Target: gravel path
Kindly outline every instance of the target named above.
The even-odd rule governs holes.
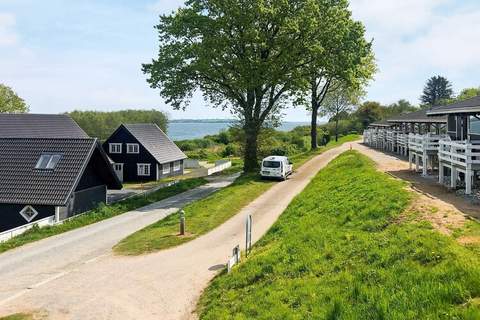
[[[244,222],[246,214],[253,214],[253,241],[257,241],[269,228],[297,194],[301,192],[317,172],[338,155],[349,148],[349,143],[328,151],[312,159],[299,169],[286,181],[277,184],[246,207],[238,214],[211,232],[181,246],[156,253],[137,257],[121,257],[112,255],[110,250],[104,248],[113,246],[115,241],[103,241],[101,236],[94,238],[85,237],[81,243],[77,240],[73,240],[58,249],[67,251],[64,258],[62,253],[54,255],[50,258],[40,258],[44,253],[30,256],[29,252],[42,250],[42,244],[9,253],[9,257],[0,256],[1,279],[2,285],[0,308],[0,315],[23,311],[41,312],[48,315],[48,319],[188,319],[196,317],[193,313],[198,298],[208,283],[223,267],[235,245],[240,244],[244,248]],[[82,254],[82,250],[96,246],[97,241],[102,242],[102,250],[93,254]],[[37,259],[46,260],[39,265],[52,265],[46,273],[38,271]],[[16,258],[15,267],[11,266],[7,274],[3,271],[5,261]],[[68,260],[77,253],[83,257],[72,264]],[[115,236],[118,240],[133,230]],[[55,250],[53,238],[49,244],[50,250]],[[105,226],[104,233],[112,233],[108,229],[113,226]]]

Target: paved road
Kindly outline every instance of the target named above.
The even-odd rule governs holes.
[[[0,255],[0,309],[9,302],[21,297],[28,292],[45,284],[63,276],[87,263],[91,263],[106,254],[110,254],[112,246],[128,235],[158,220],[178,211],[178,209],[193,201],[203,198],[215,191],[232,183],[236,176],[216,178],[207,184],[156,203],[83,228],[78,229],[12,250]]]
[[[238,214],[219,227],[207,234],[181,246],[156,253],[137,257],[124,257],[114,256],[104,248],[113,246],[114,241],[104,241],[101,252],[84,249],[96,246],[97,241],[103,242],[102,237],[82,237],[82,244],[71,235],[67,244],[61,247],[65,253],[53,254],[51,258],[41,258],[42,253],[29,257],[29,251],[41,252],[41,246],[37,245],[34,250],[28,248],[10,253],[8,258],[0,256],[1,261],[15,259],[15,263],[10,265],[8,274],[1,273],[0,279],[3,288],[2,297],[14,297],[0,303],[0,315],[22,311],[45,311],[50,319],[188,319],[196,317],[193,313],[198,298],[208,283],[223,266],[235,245],[244,243],[244,222],[247,214],[252,214],[254,223],[253,228],[253,241],[257,241],[272,225],[294,197],[302,191],[318,171],[325,166],[333,159],[348,148],[348,143],[315,157],[300,168],[286,181],[277,184],[246,207]],[[115,236],[118,240],[130,232],[121,228],[120,235]],[[81,258],[75,258],[76,263],[72,264],[68,261],[78,253]],[[112,233],[109,229],[115,225],[103,228],[105,233]],[[49,243],[50,251],[55,249],[53,244]],[[36,271],[43,270],[50,270],[46,274]],[[48,264],[56,268],[47,268]],[[32,289],[24,289],[28,285]]]

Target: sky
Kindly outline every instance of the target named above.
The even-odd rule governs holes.
[[[0,82],[12,87],[28,104],[32,113],[57,113],[75,110],[95,110],[110,111],[128,108],[143,109],[155,109],[168,112],[171,118],[231,118],[230,113],[207,106],[200,95],[195,96],[187,111],[175,111],[163,101],[156,90],[149,88],[146,82],[146,77],[141,71],[141,64],[149,62],[157,55],[158,40],[153,26],[157,23],[159,14],[171,12],[184,2],[179,0],[0,0]],[[426,80],[433,75],[444,75],[451,81],[456,93],[464,87],[480,87],[480,0],[351,0],[351,8],[354,18],[363,22],[367,31],[367,38],[372,39],[379,71],[367,89],[366,100],[374,100],[386,104],[405,99],[416,104]],[[284,112],[286,121],[308,121],[309,114],[302,108],[290,108]]]

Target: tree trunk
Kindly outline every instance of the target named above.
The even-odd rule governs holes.
[[[338,142],[338,124],[339,120],[338,119],[338,114],[335,120],[335,141]]]
[[[312,104],[312,108],[311,123],[311,148],[312,150],[316,150],[318,148],[317,133],[317,126],[318,108]]]
[[[244,172],[255,172],[259,169],[258,162],[258,137],[259,131],[254,123],[245,123],[244,129],[245,131],[245,143],[244,166]]]

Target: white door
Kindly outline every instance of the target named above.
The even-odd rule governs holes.
[[[113,166],[114,170],[118,177],[121,182],[123,182],[123,163],[114,163]]]

